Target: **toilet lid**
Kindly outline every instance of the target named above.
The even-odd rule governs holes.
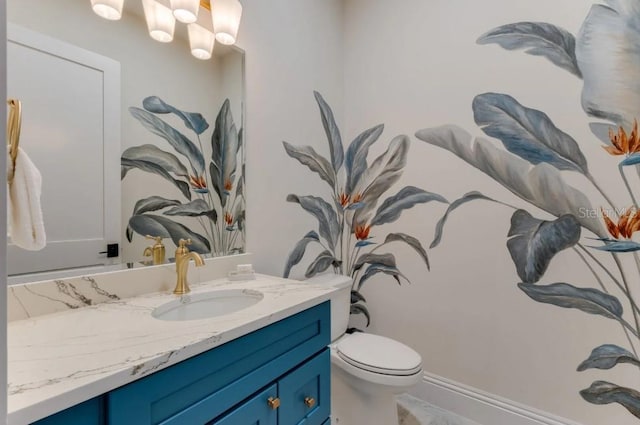
[[[354,366],[371,372],[389,375],[403,376],[412,375],[421,371],[421,356],[411,348],[395,340],[381,336],[357,332],[346,336],[337,344],[336,350],[341,359]]]

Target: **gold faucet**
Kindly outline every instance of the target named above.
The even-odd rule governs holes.
[[[146,238],[151,239],[157,242],[152,246],[145,248],[143,255],[146,257],[152,257],[153,261],[152,262],[153,265],[157,265],[164,264],[165,260],[165,247],[162,242],[162,237],[158,236],[154,237],[154,236],[147,235]]]
[[[185,239],[179,239],[179,246],[175,253],[175,257],[177,277],[177,282],[173,293],[177,295],[182,295],[191,292],[187,282],[187,274],[189,262],[192,258],[193,259],[197,267],[203,266],[204,262],[201,256],[195,252],[190,252],[186,245],[191,244],[191,239],[183,240]]]

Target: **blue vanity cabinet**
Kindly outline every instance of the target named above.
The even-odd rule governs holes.
[[[327,346],[330,341],[330,305],[328,301],[159,371],[148,375],[103,395],[36,422],[36,425],[266,425],[325,425],[330,413],[330,360]],[[275,408],[268,402],[270,397],[279,400],[280,406]]]

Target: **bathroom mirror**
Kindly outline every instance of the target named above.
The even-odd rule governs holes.
[[[149,37],[141,0],[126,0],[121,21],[108,21],[94,14],[89,0],[8,0],[8,97],[22,100],[23,120],[20,146],[42,173],[42,209],[48,245],[41,251],[27,251],[8,242],[10,283],[40,280],[151,264],[151,257],[142,256],[146,247],[154,244],[144,235],[161,236],[166,247],[166,261],[170,261],[179,238],[191,238],[193,251],[218,256],[244,252],[245,235],[244,160],[244,54],[240,49],[216,43],[209,61],[192,57],[186,25],[176,21],[174,40],[163,44]],[[210,12],[201,7],[198,23],[211,31]]]

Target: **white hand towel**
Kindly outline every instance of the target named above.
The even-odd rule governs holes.
[[[40,200],[42,188],[42,177],[39,171],[24,151],[18,147],[18,154],[16,160],[15,172],[12,184],[8,185],[8,228],[12,243],[24,249],[34,251],[43,249],[46,244],[46,237]],[[11,162],[8,150],[7,152],[9,167]]]

